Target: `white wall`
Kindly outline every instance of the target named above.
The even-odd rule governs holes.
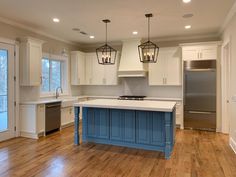
[[[78,50],[78,46],[69,44],[46,37],[27,30],[12,26],[11,25],[0,22],[0,37],[6,38],[8,39],[17,40],[22,37],[29,36],[43,40],[45,42],[43,45],[43,52],[46,53],[50,53],[56,55],[61,55],[61,51],[65,48],[68,52],[69,53],[73,50]],[[38,100],[40,97],[40,87],[20,87],[20,102],[30,100]],[[69,94],[79,94],[81,89],[77,88],[70,88],[70,84],[68,90]],[[68,62],[69,66],[70,68],[70,62]]]
[[[226,40],[230,39],[230,47],[231,55],[230,53],[231,63],[231,76],[230,81],[231,87],[231,91],[230,95],[232,99],[233,96],[236,96],[236,13],[226,28],[224,32],[222,37],[223,39],[223,41],[228,41]],[[235,102],[231,100],[231,106],[230,125],[230,136],[236,143],[236,102]]]

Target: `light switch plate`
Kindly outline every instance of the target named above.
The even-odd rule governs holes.
[[[236,96],[235,94],[232,98],[232,101],[235,102],[236,102]]]

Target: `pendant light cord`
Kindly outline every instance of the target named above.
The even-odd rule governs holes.
[[[148,17],[148,41],[150,41],[150,17]]]
[[[107,45],[107,22],[106,24],[106,31],[105,29],[106,33],[106,42],[105,42]]]

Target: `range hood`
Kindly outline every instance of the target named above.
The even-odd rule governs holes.
[[[147,65],[141,62],[140,62],[138,50],[138,45],[142,44],[141,43],[141,39],[137,39],[133,40],[123,41],[122,51],[121,56],[120,63],[118,71],[118,77],[145,77],[147,74]]]

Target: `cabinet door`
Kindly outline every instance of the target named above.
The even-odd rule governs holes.
[[[43,104],[39,104],[41,105],[37,105],[37,133],[40,133],[45,131],[45,105]]]
[[[30,65],[29,74],[29,81],[31,86],[40,86],[41,84],[41,68],[42,52],[42,48],[41,44],[36,43],[32,42],[30,42],[28,43],[29,61],[29,67]]]
[[[88,108],[87,115],[87,133],[88,137],[96,137],[95,128],[96,124],[95,123],[95,109],[91,108]]]
[[[96,53],[93,53],[92,56],[92,71],[93,69],[92,74],[92,85],[104,85],[105,83],[104,65],[99,64],[97,58]],[[110,66],[105,66],[108,67]]]
[[[94,120],[95,118],[95,134],[97,138],[108,139],[109,137],[109,109],[103,109],[97,108],[99,109],[95,109]]]
[[[117,54],[116,61],[114,65],[108,65],[104,66],[104,71],[105,69],[104,73],[105,75],[104,77],[105,79],[103,84],[108,85],[117,85],[118,83],[118,77],[117,73],[119,60],[120,57],[118,56],[120,56],[118,52]]]
[[[85,70],[85,75],[86,85],[92,85],[92,81],[93,65],[93,54],[91,53],[86,53],[85,58],[85,67],[86,65]]]
[[[181,85],[181,61],[180,56],[181,56],[179,48],[170,48],[169,51],[166,52],[166,64],[165,79],[166,77],[165,84],[168,85]]]
[[[200,58],[198,59],[205,60],[216,60],[217,58],[217,46],[202,46],[200,52]]]
[[[120,140],[120,142],[123,138],[122,137],[122,132],[123,116],[123,110],[115,109],[111,109],[110,113],[111,117],[110,124],[111,129],[110,130],[110,139],[113,140]]]
[[[199,47],[193,46],[189,46],[191,47],[183,47],[182,54],[182,58],[184,61],[191,60],[198,60],[199,58]]]
[[[151,133],[150,128],[150,112],[146,111],[136,111],[136,132],[137,130],[136,135],[136,142],[140,144],[150,144],[150,131]]]
[[[135,142],[135,111],[129,110],[124,110],[124,115],[123,113],[124,119],[124,127],[123,125],[124,130],[123,131],[124,141],[129,142]]]
[[[84,85],[85,83],[85,54],[82,52],[78,51],[74,51],[72,52],[71,53],[71,84],[74,85]]]
[[[150,122],[151,128],[150,127],[151,133],[151,144],[156,145],[162,146],[164,145],[165,137],[164,129],[165,127],[164,120],[165,116],[164,113],[160,112],[152,112],[151,115],[152,113],[151,120],[151,124]]]
[[[165,67],[165,53],[161,48],[158,56],[158,58],[157,63],[155,63],[149,64],[149,85],[164,85],[164,73],[166,68]]]

